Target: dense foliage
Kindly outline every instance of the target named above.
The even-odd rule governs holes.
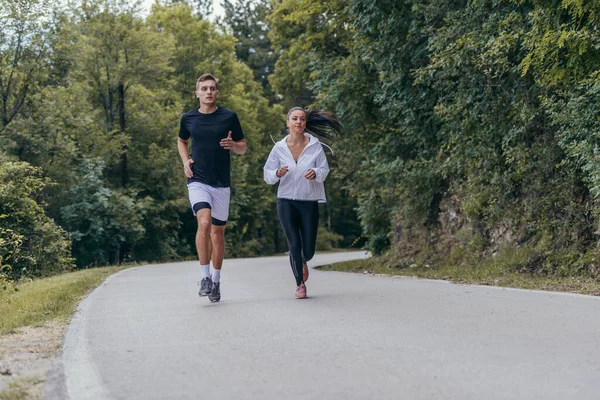
[[[70,254],[70,244],[66,237],[66,233],[44,214],[43,208],[37,200],[37,196],[49,182],[41,176],[41,171],[24,162],[16,162],[8,161],[4,156],[0,157],[0,282],[13,280],[24,274],[33,275],[48,275],[68,271],[73,267],[73,261]]]
[[[530,249],[528,261],[516,268],[555,274],[597,274],[599,169],[598,165],[598,94],[600,66],[599,6],[596,2],[562,1],[499,1],[279,0],[273,2],[271,40],[281,53],[272,82],[275,90],[292,99],[306,89],[316,94],[317,102],[341,115],[352,133],[341,146],[340,171],[346,189],[357,198],[360,222],[374,252],[390,250],[391,266],[434,261],[471,263],[482,257],[519,246]]]

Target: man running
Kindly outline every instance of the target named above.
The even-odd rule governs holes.
[[[218,302],[220,298],[220,274],[225,251],[224,232],[229,213],[230,191],[230,149],[238,154],[245,154],[247,146],[239,120],[235,113],[217,105],[218,87],[218,79],[210,74],[203,74],[197,80],[195,93],[199,100],[200,106],[184,114],[181,119],[178,141],[178,151],[182,161],[186,177],[191,206],[198,223],[196,238],[196,245],[202,274],[199,296],[208,296],[211,302]],[[189,156],[188,141],[192,139],[192,157]],[[211,259],[213,267],[211,272],[210,264]]]

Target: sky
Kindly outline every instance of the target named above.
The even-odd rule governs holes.
[[[217,16],[222,16],[224,13],[224,11],[220,4],[220,0],[213,0],[213,12],[212,19]],[[142,9],[143,7],[145,13],[149,13],[149,12],[151,8],[152,4],[154,4],[155,0],[142,0]]]

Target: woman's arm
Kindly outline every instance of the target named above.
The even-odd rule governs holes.
[[[271,151],[263,169],[264,173],[264,178],[265,182],[272,185],[278,182],[280,178],[277,175],[277,171],[280,166],[280,161],[277,154],[275,146]]]
[[[329,171],[330,171],[325,153],[320,146],[317,156],[315,160],[315,167],[311,169],[315,172],[315,180],[320,183],[323,183],[328,175]]]

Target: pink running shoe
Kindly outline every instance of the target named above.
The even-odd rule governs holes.
[[[302,267],[303,277],[303,281],[306,282],[308,280],[309,276],[309,271],[307,263],[305,262]]]
[[[307,298],[307,292],[304,283],[301,284],[301,285],[297,287],[295,295],[297,299],[302,299]]]

